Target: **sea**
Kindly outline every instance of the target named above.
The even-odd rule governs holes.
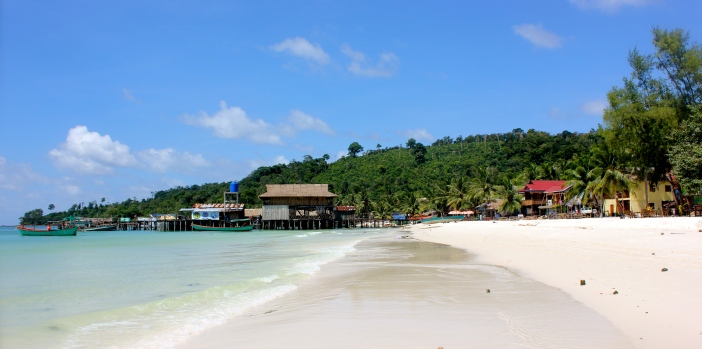
[[[111,232],[79,232],[77,236],[61,237],[24,237],[13,227],[2,227],[0,231],[0,348],[95,348],[122,347],[155,348],[170,347],[260,305],[289,293],[315,276],[321,267],[354,251],[354,246],[367,239],[389,233],[379,229],[358,229],[303,231],[203,232],[115,231]]]

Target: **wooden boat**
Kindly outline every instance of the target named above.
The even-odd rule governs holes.
[[[238,219],[229,221],[231,225],[223,226],[208,226],[192,223],[192,229],[196,231],[213,231],[230,232],[251,231],[254,227],[249,219]]]
[[[79,229],[83,232],[107,231],[115,231],[118,225],[114,224],[106,224],[108,225],[104,225],[93,227],[88,227]]]
[[[78,227],[76,226],[68,228],[62,229],[50,229],[50,227],[46,229],[38,229],[30,228],[22,226],[18,226],[17,228],[23,236],[73,236],[77,235],[77,231]]]
[[[464,216],[443,216],[445,217],[438,216],[434,216],[436,217],[432,217],[424,219],[423,218],[421,222],[427,224],[442,223],[453,222],[463,220]]]

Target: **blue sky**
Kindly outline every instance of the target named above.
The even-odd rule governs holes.
[[[586,132],[600,124],[607,92],[631,72],[626,62],[627,52],[637,46],[643,53],[651,53],[651,27],[687,29],[693,41],[700,42],[702,5],[697,1],[664,0],[438,1],[57,1],[3,0],[0,23],[0,224],[15,224],[23,212],[53,204],[62,211],[77,203],[106,198],[107,203],[149,197],[151,192],[176,186],[239,180],[258,167],[329,154],[334,161],[355,141],[368,149],[404,144],[410,137],[427,145],[442,137],[507,132],[515,128],[534,129],[550,132]]]

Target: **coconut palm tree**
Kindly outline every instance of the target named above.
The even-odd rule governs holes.
[[[393,209],[392,205],[390,202],[389,197],[385,196],[380,199],[372,202],[373,210],[374,214],[381,219],[385,219],[391,216]]]
[[[462,176],[455,179],[448,185],[447,192],[447,199],[446,203],[448,207],[454,210],[462,210],[474,207],[475,199],[469,194],[469,184]]]
[[[593,169],[593,178],[586,187],[586,191],[591,191],[600,205],[603,205],[605,197],[614,197],[617,208],[619,204],[616,193],[628,190],[636,186],[627,173],[617,166],[617,156],[607,143],[603,143],[593,149],[593,159],[596,165],[595,169]],[[602,217],[603,213],[602,207],[600,207],[600,216]]]
[[[473,197],[476,202],[487,204],[491,202],[494,197],[496,186],[494,175],[494,168],[488,166],[486,167],[480,167],[473,171],[475,176],[471,179],[468,188],[469,195]]]
[[[358,193],[356,193],[353,197],[353,203],[357,212],[360,213],[368,213],[368,211],[371,207],[371,201],[366,191],[362,191]]]
[[[427,199],[421,195],[421,192],[417,191],[412,193],[408,192],[402,192],[398,195],[399,207],[400,211],[411,216],[419,212],[420,212],[422,205]]]
[[[520,211],[522,202],[524,199],[523,195],[519,193],[519,188],[525,184],[520,177],[516,177],[509,175],[504,175],[501,179],[501,184],[494,187],[494,192],[495,198],[502,200],[498,209],[503,215],[508,215]]]
[[[424,212],[434,210],[443,212],[447,204],[447,196],[446,185],[442,183],[431,185],[426,186],[423,191],[425,200],[421,204],[421,211]]]
[[[579,166],[573,169],[570,169],[565,172],[565,176],[567,180],[565,184],[569,188],[566,193],[566,199],[569,200],[577,196],[583,194],[582,203],[586,204],[591,201],[595,201],[596,204],[600,204],[598,203],[593,191],[588,189],[589,184],[597,179],[597,171],[589,170],[582,166]]]

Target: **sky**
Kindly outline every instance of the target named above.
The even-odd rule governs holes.
[[[687,29],[693,42],[702,42],[702,2],[673,0],[348,1],[342,0],[276,1],[77,1],[4,0],[0,2],[0,224],[14,225],[25,212],[52,204],[61,212],[73,204],[105,199],[106,203],[151,197],[154,191],[180,186],[240,180],[256,168],[328,154],[333,162],[347,153],[348,146],[355,141],[367,149],[404,145],[410,137],[428,146],[439,138],[507,132],[517,128],[550,132],[587,132],[601,124],[607,93],[631,72],[626,59],[630,49],[652,54],[652,27]]]

